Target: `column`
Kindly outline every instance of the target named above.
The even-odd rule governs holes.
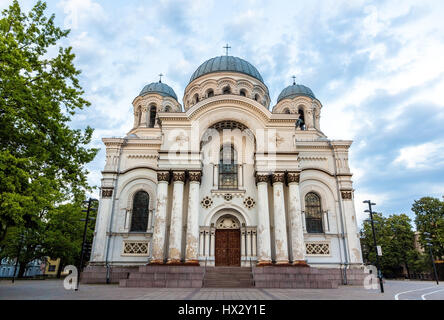
[[[328,233],[330,228],[329,227],[329,223],[327,215],[328,215],[328,211],[323,211],[323,224],[324,232],[327,233]]]
[[[268,175],[258,174],[256,178],[258,193],[258,225],[257,229],[258,239],[258,261],[257,266],[265,265],[271,265],[271,251],[270,228],[269,217],[268,194],[268,182],[269,180]]]
[[[187,226],[186,245],[185,262],[188,264],[199,265],[198,257],[199,255],[199,193],[201,178],[201,172],[189,172],[189,192],[188,211]]]
[[[347,240],[350,259],[350,263],[362,264],[362,255],[358,231],[355,211],[353,197],[353,190],[349,189],[350,190],[341,190],[341,195],[343,206],[343,211],[345,223],[346,235]]]
[[[173,172],[173,188],[172,207],[170,229],[169,245],[168,262],[166,263],[172,264],[176,264],[181,262],[181,249],[182,235],[183,225],[182,221],[183,211],[183,194],[185,178],[185,172]]]
[[[241,231],[241,261],[243,261],[246,255],[245,251],[246,237],[246,232],[245,228],[242,228]]]
[[[216,228],[212,227],[210,229],[210,257],[214,258],[215,248],[215,229]]]
[[[273,191],[274,217],[275,233],[275,244],[276,260],[276,264],[288,264],[288,248],[287,241],[286,218],[284,196],[283,186],[284,182],[284,173],[275,173],[272,175]]]
[[[253,230],[252,233],[252,256],[255,257],[257,256],[256,243],[257,243],[256,230]]]
[[[301,210],[301,205],[299,185],[300,174],[295,172],[290,172],[287,176],[288,180],[289,194],[288,204],[291,229],[292,258],[293,265],[307,265],[305,259],[305,249],[304,234],[302,217]]]
[[[151,264],[163,264],[165,255],[165,244],[166,222],[167,212],[168,194],[169,172],[158,172],[157,175],[158,184],[157,185],[157,208],[155,214],[154,228],[153,237],[153,242],[152,257]]]
[[[251,240],[251,229],[247,229],[247,255],[248,259],[251,258],[252,253]]]
[[[202,230],[200,230],[199,247],[199,255],[200,257],[204,256],[204,231]]]
[[[204,235],[205,233],[205,248],[204,250],[205,252],[204,256],[208,258],[210,253],[209,242],[209,231],[208,226],[205,230]]]

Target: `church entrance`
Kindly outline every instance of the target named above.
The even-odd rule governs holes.
[[[240,233],[239,222],[234,217],[230,216],[221,217],[217,223],[217,227],[215,235],[215,266],[240,266],[241,260],[241,252]]]

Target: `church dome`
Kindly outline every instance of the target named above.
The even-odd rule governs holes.
[[[286,98],[293,98],[299,96],[306,96],[311,98],[313,99],[317,99],[311,89],[303,85],[294,83],[294,84],[289,86],[282,90],[283,91],[279,94],[277,102],[278,102]]]
[[[215,57],[206,61],[200,65],[191,77],[190,82],[204,75],[211,73],[227,71],[230,72],[235,72],[245,74],[257,79],[263,83],[263,79],[259,72],[253,65],[246,61],[240,58],[232,56],[218,56],[220,57]]]
[[[177,100],[177,97],[174,91],[171,87],[166,84],[159,81],[160,82],[157,82],[151,83],[145,86],[140,93],[139,96],[143,96],[150,93],[156,93],[162,95],[160,96],[175,98],[173,99]]]

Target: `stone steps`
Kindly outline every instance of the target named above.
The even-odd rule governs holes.
[[[254,287],[253,277],[251,268],[233,267],[211,267],[206,269],[205,277],[203,283],[203,287],[220,288],[245,288]]]

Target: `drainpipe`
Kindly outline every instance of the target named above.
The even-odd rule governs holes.
[[[106,269],[106,284],[110,284],[110,268],[108,260],[110,243],[112,235],[111,233],[112,229],[112,224],[115,208],[115,200],[118,181],[120,174],[120,167],[123,149],[123,146],[126,145],[127,140],[128,139],[124,138],[124,141],[121,146],[119,152],[119,157],[117,169],[117,176],[115,180],[114,185],[112,199],[112,203],[110,220],[108,230],[107,246],[106,253],[105,261]]]
[[[340,192],[339,183],[337,175],[336,157],[335,155],[334,148],[332,145],[330,140],[328,140],[329,147],[331,148],[333,157],[334,171],[334,175],[336,183],[337,189],[337,194],[340,214],[341,230],[341,236],[343,240],[344,255],[345,261],[344,276],[343,283],[347,285],[347,274],[348,258],[346,244],[344,228],[343,214],[341,197]]]

